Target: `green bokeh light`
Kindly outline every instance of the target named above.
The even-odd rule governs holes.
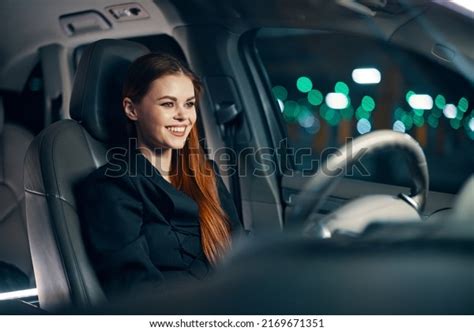
[[[404,108],[398,107],[397,107],[394,112],[394,119],[397,120],[401,120],[403,115],[407,114],[406,113],[403,109]]]
[[[470,116],[465,118],[465,122],[466,126],[470,128],[472,132],[473,130],[474,132],[474,129],[471,127],[470,126],[471,122],[470,122],[473,118],[474,120],[474,108],[472,111],[471,109],[471,114]]]
[[[295,120],[297,117],[300,110],[300,105],[296,102],[292,100],[287,100],[284,104],[284,108],[283,115],[285,119],[286,120],[290,122]]]
[[[470,139],[474,140],[474,129],[472,126],[471,120],[472,121],[474,121],[474,108],[471,112],[471,115],[465,118],[464,121],[464,126],[466,133]]]
[[[439,119],[431,114],[430,114],[427,119],[427,122],[429,126],[433,128],[437,128],[439,124]]]
[[[340,122],[341,120],[341,116],[339,112],[338,111],[331,108],[329,108],[327,121],[329,125],[333,126],[337,126]]]
[[[369,119],[371,115],[371,113],[372,112],[368,111],[361,106],[357,108],[356,113],[355,115],[357,120],[364,119]]]
[[[346,97],[349,93],[349,88],[347,84],[341,81],[338,81],[335,85],[335,92],[341,93],[346,95]]]
[[[451,119],[450,122],[451,127],[456,130],[460,128],[461,126],[461,121],[455,118],[456,119]]]
[[[275,86],[272,88],[272,92],[275,98],[282,100],[280,101],[284,101],[287,99],[288,93],[287,89],[285,87],[281,86],[277,85],[279,86]]]
[[[319,112],[321,117],[326,120],[327,120],[327,114],[329,109],[330,109],[327,105],[326,103],[323,103],[320,108]]]
[[[469,104],[468,100],[464,97],[463,97],[459,100],[458,105],[458,109],[462,111],[463,113],[467,111]]]
[[[422,117],[424,114],[424,110],[422,109],[413,109],[413,114],[414,112],[415,116]]]
[[[348,95],[346,96],[347,100],[347,107],[345,108],[350,107],[351,107],[352,104],[351,99]]]
[[[332,120],[334,117],[336,113],[336,110],[333,109],[329,107],[327,107],[326,110],[324,118],[328,121]]]
[[[297,115],[297,118],[296,118],[300,124],[304,121],[309,117],[314,117],[311,112],[310,109],[304,106],[300,106],[300,109]]]
[[[432,115],[437,118],[440,118],[442,114],[442,109],[438,108],[433,108],[431,112],[431,116]]]
[[[325,103],[323,103],[320,108],[320,115],[328,124],[332,126],[336,126],[341,121],[341,117],[340,113],[336,110],[332,108],[331,108]]]
[[[435,100],[435,104],[438,108],[442,110],[445,106],[446,104],[446,100],[444,96],[440,94],[436,96]]]
[[[308,94],[307,99],[309,103],[315,106],[320,106],[324,99],[322,93],[318,90],[311,90]]]
[[[406,114],[403,114],[400,120],[402,121],[405,126],[405,127],[407,131],[411,129],[413,126],[413,119],[408,113],[404,113]]]
[[[375,102],[373,98],[369,96],[364,96],[362,99],[361,103],[361,107],[365,110],[369,112],[373,111],[375,108]]]
[[[310,78],[309,78],[305,76],[302,76],[298,78],[296,84],[298,90],[304,93],[311,91],[313,84]]]
[[[414,117],[413,115],[413,123],[418,127],[422,127],[424,124],[424,120],[423,116],[419,116],[415,115]]]
[[[406,94],[406,101],[408,102],[411,96],[417,94],[413,91],[409,90]]]
[[[353,107],[349,105],[347,108],[341,110],[341,115],[342,119],[347,120],[351,120],[354,115],[354,111]]]

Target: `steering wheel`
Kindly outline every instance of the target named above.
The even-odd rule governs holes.
[[[387,130],[380,130],[360,136],[342,147],[322,164],[316,173],[294,199],[295,203],[294,207],[289,213],[288,218],[290,222],[303,222],[304,226],[303,230],[305,234],[322,238],[332,237],[335,232],[358,236],[371,223],[376,221],[391,222],[404,222],[421,221],[421,213],[426,203],[429,184],[428,170],[425,155],[419,144],[408,134]],[[368,195],[355,199],[321,219],[315,219],[314,211],[318,211],[346,170],[366,154],[372,154],[384,150],[401,152],[405,155],[411,177],[410,191],[409,195],[401,193],[397,196],[385,195]]]

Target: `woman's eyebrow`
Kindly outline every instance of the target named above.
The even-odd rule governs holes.
[[[174,101],[177,101],[177,98],[176,97],[168,96],[163,96],[158,98],[155,100],[170,99]]]
[[[174,101],[177,101],[177,98],[172,96],[163,96],[158,98],[155,100],[170,99]],[[195,99],[195,96],[193,96],[188,98],[187,97],[186,101],[191,101],[189,100]]]

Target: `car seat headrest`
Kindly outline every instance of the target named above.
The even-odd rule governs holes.
[[[104,39],[93,43],[85,49],[80,60],[74,80],[70,106],[71,117],[81,123],[94,138],[106,143],[114,143],[123,142],[126,137],[127,119],[122,109],[122,100],[121,95],[123,82],[130,64],[137,58],[150,52],[147,48],[140,44],[123,40]]]

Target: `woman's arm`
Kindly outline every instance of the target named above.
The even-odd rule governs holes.
[[[82,188],[81,219],[83,232],[88,253],[100,281],[108,296],[129,290],[134,287],[148,283],[159,285],[163,280],[163,275],[150,259],[148,243],[141,230],[143,222],[142,217],[142,203],[130,178],[126,176],[116,178],[108,177],[104,174],[98,174],[87,179]]]

